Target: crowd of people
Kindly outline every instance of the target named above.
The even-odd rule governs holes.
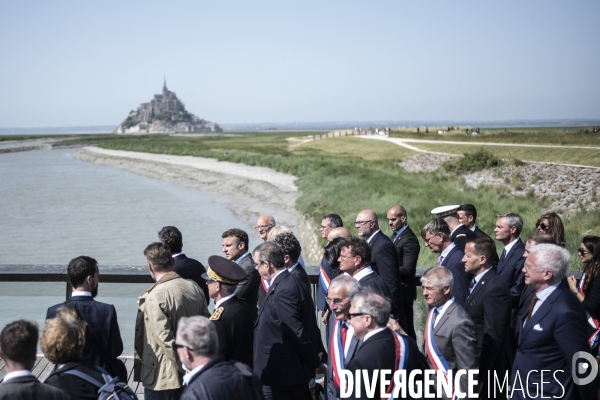
[[[578,251],[584,267],[580,281],[567,274],[569,260],[562,221],[556,213],[543,214],[536,223],[536,232],[524,242],[520,239],[524,221],[516,212],[498,214],[492,239],[477,226],[477,209],[471,204],[433,208],[434,217],[419,230],[425,246],[439,258],[420,278],[428,310],[424,327],[416,326],[413,304],[417,296],[415,277],[421,244],[409,224],[406,208],[394,204],[385,215],[393,236],[382,233],[378,215],[370,209],[359,212],[353,222],[359,236],[353,237],[338,214],[323,215],[319,232],[325,241],[314,300],[299,240],[287,227],[277,225],[273,216],[262,215],[255,225],[262,242],[251,251],[248,233],[238,228],[222,232],[223,256],[209,256],[207,266],[184,255],[182,233],[172,225],[160,229],[157,241],[144,249],[148,270],[155,283],[139,297],[134,346],[134,380],[143,383],[145,400],[210,399],[339,399],[348,396],[348,374],[357,377],[349,398],[374,398],[372,387],[381,387],[382,394],[393,395],[400,382],[378,378],[377,371],[406,372],[434,370],[450,383],[452,394],[438,393],[441,398],[460,398],[469,393],[468,375],[457,372],[479,370],[475,391],[480,399],[548,397],[587,400],[598,397],[598,378],[582,384],[575,374],[575,353],[597,357],[600,339],[600,237],[585,236]],[[43,354],[55,366],[43,384],[32,374],[39,334],[37,324],[21,319],[5,326],[0,335],[0,357],[6,361],[6,375],[0,386],[0,399],[97,399],[102,392],[132,395],[124,383],[128,381],[126,368],[118,358],[124,350],[114,306],[97,301],[100,271],[96,259],[84,255],[70,261],[67,271],[73,292],[69,301],[49,307],[40,342]],[[429,384],[421,375],[409,384],[423,388]],[[321,319],[326,329],[324,342],[316,319]],[[417,346],[417,331],[423,332],[423,347]],[[421,398],[410,390],[403,398]],[[211,298],[214,302],[214,312],[207,310]],[[317,375],[323,375],[323,383],[314,381]],[[496,243],[503,244],[500,258]]]

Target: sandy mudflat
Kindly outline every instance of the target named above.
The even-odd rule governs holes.
[[[84,161],[125,170],[144,176],[165,181],[195,189],[210,192],[226,203],[229,209],[238,217],[253,225],[261,214],[273,214],[278,224],[287,226],[295,231],[298,227],[299,219],[295,208],[295,202],[300,193],[294,183],[296,177],[271,170],[267,168],[219,161],[212,159],[187,156],[177,156],[102,149],[95,147],[87,147],[73,151],[73,156]]]

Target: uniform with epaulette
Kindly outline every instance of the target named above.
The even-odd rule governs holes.
[[[215,309],[210,318],[215,324],[219,340],[219,353],[223,355],[226,361],[237,360],[252,367],[253,361],[254,321],[253,313],[247,302],[239,299],[233,294],[216,300],[217,294],[212,281],[227,285],[236,285],[247,276],[243,268],[236,263],[219,256],[211,256],[208,260],[208,271],[203,276],[209,287],[209,294],[215,301]]]

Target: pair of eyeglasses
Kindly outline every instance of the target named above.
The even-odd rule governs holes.
[[[367,220],[365,221],[355,221],[354,223],[355,227],[359,227],[365,224],[366,223],[372,222],[372,220]]]
[[[431,240],[438,235],[433,235],[427,239],[424,239],[426,244],[429,245]]]
[[[340,255],[339,258],[339,260],[343,262],[344,261],[351,258],[355,258],[357,256],[349,256],[349,257],[342,255]]]
[[[348,320],[349,320],[355,317],[359,316],[368,315],[364,313],[348,313],[347,315],[346,313],[347,319]]]
[[[348,297],[341,299],[336,299],[326,298],[326,302],[329,304],[333,304],[338,305],[342,304]]]
[[[590,252],[584,249],[580,248],[579,247],[578,252],[581,256],[584,256],[585,254],[589,254]]]
[[[323,226],[321,225],[319,229],[320,230],[325,230],[329,228],[329,226]]]
[[[260,225],[255,227],[256,230],[259,231],[271,228],[272,226],[273,228],[273,224],[269,224],[267,225]]]

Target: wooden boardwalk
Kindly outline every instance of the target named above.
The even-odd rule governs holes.
[[[140,400],[144,400],[144,389],[141,383],[133,381],[133,357],[118,357],[124,362],[128,372],[128,385],[137,395]],[[36,359],[36,363],[32,371],[35,376],[42,382],[48,377],[54,365],[42,356],[38,356]],[[4,360],[0,360],[0,382],[2,382],[6,373]]]

